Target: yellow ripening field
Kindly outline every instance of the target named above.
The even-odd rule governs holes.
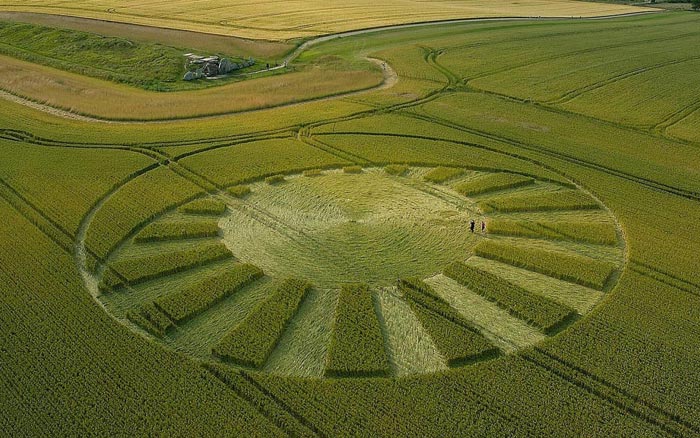
[[[368,70],[337,71],[332,74],[318,68],[309,69],[282,75],[269,76],[253,81],[243,81],[192,92],[184,91],[165,93],[144,90],[99,79],[87,77],[7,57],[0,55],[0,75],[3,79],[0,89],[20,97],[68,111],[101,119],[124,120],[162,120],[228,114],[297,103],[382,86],[382,76],[379,72]]]
[[[332,1],[318,0],[278,1],[271,0],[249,1],[204,0],[195,2],[187,0],[153,1],[77,0],[73,1],[27,0],[20,1],[14,0],[0,4],[0,10],[45,13],[98,19],[235,36],[256,39],[283,40],[359,29],[414,22],[421,22],[465,18],[490,17],[568,17],[575,16],[588,17],[640,12],[648,9],[622,5],[595,3],[567,0],[511,0],[486,2],[478,0],[438,0],[428,1],[406,0],[387,0],[379,2],[370,0]]]

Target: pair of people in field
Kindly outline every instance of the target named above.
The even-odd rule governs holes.
[[[476,223],[474,219],[470,220],[470,229],[471,233],[474,233],[475,231],[475,227]],[[484,233],[486,228],[485,220],[484,222],[482,219],[481,224],[481,232]]]

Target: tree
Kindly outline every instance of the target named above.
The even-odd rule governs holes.
[[[693,10],[698,11],[700,11],[700,0],[692,0],[692,6]]]

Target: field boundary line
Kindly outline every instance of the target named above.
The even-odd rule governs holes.
[[[0,87],[0,98],[12,102],[40,111],[56,116],[68,119],[96,123],[110,123],[109,121],[91,117],[79,114],[38,102],[28,98],[10,92]]]
[[[149,148],[176,147],[193,146],[203,144],[208,144],[220,142],[234,142],[238,140],[248,139],[250,137],[261,137],[267,135],[273,135],[291,131],[292,127],[283,127],[267,130],[253,131],[239,134],[235,134],[219,137],[212,137],[184,140],[158,141],[131,144],[131,145]]]
[[[460,77],[447,68],[438,63],[437,58],[444,53],[444,49],[436,49],[425,46],[420,46],[424,52],[423,60],[426,64],[444,76],[448,83],[444,85],[443,90],[455,85],[460,82]]]
[[[128,151],[138,153],[146,156],[157,161],[159,154],[158,152],[147,148],[141,148],[134,144],[128,145],[101,143],[82,143],[78,142],[74,143],[58,140],[49,139],[42,137],[38,137],[27,131],[12,129],[0,128],[0,138],[9,141],[28,144],[38,146],[60,148],[89,149],[100,150],[98,149]]]
[[[514,153],[476,143],[445,138],[408,134],[373,132],[359,132],[341,131],[332,133],[322,133],[316,134],[317,136],[336,135],[355,135],[380,136],[417,139],[442,142],[465,146],[473,147],[524,161],[541,167],[570,179],[569,177],[557,169],[540,161]],[[498,172],[506,169],[501,168],[463,165],[457,167],[468,169]],[[513,172],[509,172],[542,180],[567,187],[571,187],[575,186],[564,184],[558,181],[550,181],[545,178],[523,172]],[[418,118],[422,120],[431,121],[429,118],[410,113],[401,112],[400,115]],[[410,163],[416,165],[424,165],[427,167],[432,167],[436,166],[435,162],[425,162],[411,161]],[[467,128],[452,128],[463,131]],[[503,140],[491,139],[496,141],[503,142]],[[452,127],[447,124],[442,126]],[[485,137],[483,134],[478,136]]]
[[[0,97],[42,111],[61,117],[74,118],[76,116],[81,117],[83,121],[128,124],[169,123],[179,120],[193,120],[214,118],[269,110],[277,108],[292,107],[308,103],[340,98],[387,88],[394,86],[390,77],[398,78],[397,74],[387,63],[375,58],[364,58],[368,61],[379,65],[380,63],[387,68],[382,68],[383,80],[379,85],[359,90],[325,96],[301,101],[261,108],[200,116],[150,120],[122,120],[96,117],[69,111],[37,102],[28,97],[15,94],[0,88]],[[300,45],[285,58],[281,65],[270,69],[285,68],[309,48],[318,44],[336,39],[378,32],[418,27],[467,23],[475,22],[524,21],[599,20],[664,13],[662,10],[606,15],[595,17],[578,17],[570,16],[534,18],[530,16],[510,17],[479,17],[418,22],[368,28],[320,36],[305,42]]]
[[[24,95],[12,92],[0,86],[0,97],[13,102],[56,116],[88,122],[100,122],[114,124],[164,124],[180,121],[201,120],[228,117],[234,115],[257,113],[275,109],[294,107],[310,103],[329,101],[386,89],[393,87],[398,81],[398,75],[389,64],[377,58],[365,57],[365,60],[381,67],[382,81],[378,84],[355,90],[330,92],[326,95],[272,105],[246,109],[220,112],[202,115],[183,115],[166,118],[148,119],[123,119],[104,117],[78,112],[70,111],[64,108],[43,103]]]
[[[265,396],[270,399],[282,409],[286,411],[300,423],[304,426],[309,429],[317,435],[322,437],[326,436],[317,427],[303,416],[295,411],[282,400],[270,391],[268,390],[256,380],[248,373],[243,370],[240,375]]]
[[[47,147],[85,149],[99,149],[128,151],[144,155],[154,160],[166,163],[176,163],[182,167],[186,167],[178,161],[189,156],[215,149],[264,140],[290,138],[297,127],[290,126],[268,131],[261,131],[212,139],[206,138],[180,141],[162,142],[132,143],[121,144],[113,143],[90,143],[70,142],[39,137],[27,131],[4,128],[0,128],[0,138],[9,141]],[[194,145],[204,145],[202,149],[187,152],[181,155],[171,156],[159,149],[165,147],[185,147]],[[188,167],[187,171],[194,173],[199,177],[205,179],[209,183],[216,186],[213,182],[198,174]]]

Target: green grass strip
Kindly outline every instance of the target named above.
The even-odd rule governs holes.
[[[517,174],[503,173],[497,173],[483,176],[476,179],[459,183],[454,187],[456,191],[465,196],[481,194],[496,191],[520,187],[533,184],[535,179]]]
[[[612,263],[578,255],[532,248],[517,247],[507,244],[486,240],[478,244],[474,249],[474,253],[478,256],[499,261],[530,270],[563,280],[602,290],[617,267]]]
[[[218,224],[218,220],[212,219],[213,220],[201,221],[175,222],[156,222],[149,225],[140,232],[133,240],[137,243],[160,241],[177,240],[195,238],[216,237],[219,231]]]
[[[259,368],[263,366],[278,343],[291,318],[295,315],[301,303],[311,288],[311,284],[307,281],[296,279],[286,279],[272,295],[248,315],[246,319],[229,332],[213,350],[214,355],[234,362],[241,365]]]
[[[226,209],[226,204],[216,199],[207,198],[203,199],[198,199],[188,203],[178,208],[179,212],[188,214],[209,215],[220,215],[224,213]]]
[[[338,304],[335,313],[335,319],[332,336],[327,357],[325,375],[337,377],[364,376],[385,376],[389,374],[390,370],[387,354],[385,350],[383,337],[375,309],[372,295],[367,285],[358,284],[354,285],[344,285],[341,290]]]
[[[111,264],[111,268],[127,280],[129,284],[135,284],[156,278],[180,272],[209,263],[233,257],[232,254],[222,242],[208,242],[193,248],[163,253],[151,256],[119,260]],[[105,275],[101,283],[103,289],[109,288],[114,289],[121,285],[121,280],[115,275],[111,273]]]
[[[550,334],[554,332],[565,323],[576,316],[576,312],[570,308],[542,296],[533,293],[510,283],[495,275],[459,262],[453,262],[444,271],[444,275],[448,276],[478,294],[493,302],[513,315],[539,328],[545,333]]]
[[[429,182],[439,184],[458,177],[464,175],[464,170],[456,168],[442,167],[438,167],[433,169],[424,175],[423,179]]]
[[[429,285],[419,279],[405,279],[400,281],[400,289],[406,297],[408,302],[421,324],[431,337],[439,351],[445,358],[449,366],[461,366],[480,360],[499,355],[501,351],[489,342],[486,338],[453,308],[435,293]]]
[[[580,191],[570,190],[524,196],[516,196],[493,199],[479,203],[479,208],[484,212],[494,212],[492,211],[507,212],[538,211],[571,210],[599,209],[600,207],[596,201],[588,195]]]
[[[188,288],[160,298],[155,301],[156,306],[160,309],[173,321],[179,322],[207,309],[220,300],[230,295],[244,286],[263,276],[263,271],[259,268],[249,264],[239,264],[229,270],[215,276],[208,277]]]
[[[522,221],[503,219],[494,219],[488,221],[488,232],[492,234],[521,237],[544,238],[554,240],[560,240],[589,243],[605,245],[616,245],[618,241],[615,225],[608,223],[584,222],[538,222]]]

